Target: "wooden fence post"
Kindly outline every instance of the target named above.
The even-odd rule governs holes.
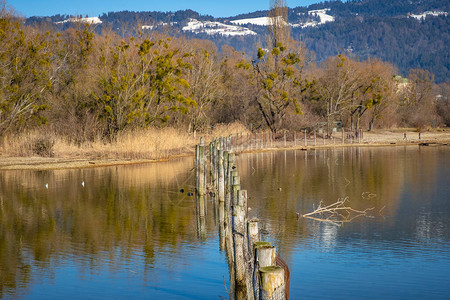
[[[233,216],[232,220],[233,228],[234,255],[235,268],[236,272],[236,286],[243,287],[247,286],[246,282],[247,278],[247,266],[245,254],[245,232],[246,234],[245,225],[245,211],[243,206],[239,205],[239,200],[235,200],[233,206]],[[241,195],[240,192],[240,185],[233,185],[233,191],[237,193],[239,199]]]
[[[307,146],[307,137],[306,128],[304,131],[304,144],[306,148]]]
[[[224,164],[224,152],[223,150],[219,150],[218,157],[218,162],[217,166],[218,170],[218,198],[219,202],[224,202],[225,200],[225,183]]]
[[[259,269],[261,281],[259,298],[263,300],[285,300],[285,293],[284,270],[282,267],[274,266],[264,267]]]

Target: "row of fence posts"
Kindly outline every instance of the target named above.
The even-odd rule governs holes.
[[[276,248],[269,243],[260,240],[259,223],[257,219],[248,220],[248,198],[246,190],[241,189],[240,180],[236,167],[235,155],[233,151],[232,136],[225,138],[219,138],[212,141],[209,146],[209,164],[207,164],[206,147],[203,140],[196,147],[196,190],[197,208],[199,212],[200,219],[206,215],[206,200],[207,189],[213,200],[214,204],[218,211],[220,246],[221,250],[225,250],[229,264],[230,276],[230,288],[236,299],[288,299],[289,293],[289,271],[287,266],[284,262],[276,253]],[[209,165],[210,183],[206,182],[207,165]]]
[[[342,144],[346,144],[361,143],[363,140],[363,131],[359,129],[356,133],[353,131],[346,131],[342,128],[341,133],[341,138],[332,136],[328,138],[325,138],[325,134],[319,134],[322,135],[318,137],[317,132],[309,133],[305,130],[299,136],[296,130],[293,132],[283,131],[281,144],[286,147],[289,140],[293,141],[294,147],[302,145],[302,141],[305,147],[310,146],[337,144],[340,140]],[[241,133],[218,139],[214,142],[220,144],[222,149],[227,149],[228,151],[232,151],[236,153],[247,151],[269,148],[274,147],[275,142],[275,138],[273,133],[269,131],[264,132],[254,133]],[[278,147],[280,144],[278,141]],[[321,138],[321,143],[319,142]]]

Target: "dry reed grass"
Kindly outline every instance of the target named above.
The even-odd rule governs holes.
[[[161,130],[154,129],[142,130],[123,133],[118,136],[116,141],[110,143],[106,143],[100,140],[92,142],[88,142],[78,145],[69,142],[64,137],[56,136],[50,133],[40,132],[36,131],[24,133],[20,135],[13,135],[4,137],[0,147],[0,152],[2,156],[16,157],[39,156],[70,157],[77,158],[81,157],[92,158],[109,158],[132,159],[157,159],[169,157],[169,156],[191,152],[196,142],[192,135],[186,133],[172,128],[159,129]],[[48,151],[39,151],[43,147]]]
[[[155,129],[141,130],[121,133],[113,143],[106,143],[102,141],[97,141],[85,144],[80,147],[75,147],[61,140],[56,141],[54,149],[57,156],[61,155],[65,157],[84,156],[82,157],[103,158],[136,159],[157,159],[166,158],[173,155],[177,155],[191,152],[195,145],[195,141],[192,135],[173,128],[166,128],[162,129]]]
[[[0,155],[6,157],[22,157],[43,156],[61,158],[115,159],[164,159],[175,155],[188,154],[192,153],[195,146],[199,141],[200,136],[194,137],[194,135],[178,129],[170,128],[165,128],[161,129],[146,129],[124,132],[118,135],[116,141],[109,143],[102,141],[100,138],[93,142],[87,142],[80,145],[70,142],[64,137],[43,131],[32,131],[18,135],[12,135],[4,137],[0,144]],[[215,137],[226,136],[231,134],[246,133],[247,131],[244,125],[238,122],[226,125],[218,125],[208,134],[204,136],[207,143]]]
[[[51,149],[54,144],[55,140],[54,136],[50,135],[44,135],[36,131],[31,132],[27,132],[19,135],[14,135],[4,136],[0,141],[0,154],[4,156],[12,156],[21,157],[30,156],[34,156],[42,154],[37,152],[36,146],[39,142],[44,141],[50,142],[49,148]],[[50,156],[51,152],[46,155]]]

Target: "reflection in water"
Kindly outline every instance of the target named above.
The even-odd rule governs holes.
[[[0,296],[8,296],[16,292],[20,293],[39,278],[54,278],[60,263],[69,260],[73,260],[77,268],[95,273],[101,271],[105,265],[109,266],[111,272],[123,272],[123,267],[129,268],[129,272],[136,277],[139,272],[143,279],[159,280],[161,268],[169,271],[178,269],[177,260],[173,258],[185,248],[194,247],[208,235],[215,235],[214,224],[204,218],[198,225],[194,200],[188,193],[193,190],[191,174],[192,161],[188,158],[169,163],[137,166],[129,166],[92,169],[53,171],[11,171],[1,173],[0,182],[0,275]],[[143,263],[142,267],[133,265],[135,260]],[[197,225],[200,229],[201,239],[197,238]],[[217,278],[219,286],[224,284]]]
[[[204,213],[189,192],[193,192],[193,158],[185,158],[168,163],[75,170],[33,171],[0,171],[0,298],[22,297],[59,298],[66,296],[101,298],[161,298],[165,299],[226,297],[230,286],[225,250],[225,229],[220,226],[225,215],[213,199],[206,199]],[[242,187],[249,191],[250,218],[257,217],[262,221],[264,237],[275,245],[291,269],[291,299],[332,299],[377,298],[401,299],[424,298],[443,299],[450,294],[450,288],[444,283],[450,280],[450,183],[450,149],[446,147],[410,147],[328,149],[324,150],[270,152],[239,155],[237,163]],[[351,207],[362,210],[374,206],[372,218],[360,218],[341,227],[299,218],[296,214],[309,212],[320,202],[330,204],[343,197],[349,197]]]
[[[359,148],[274,152],[256,155],[240,155],[238,163],[242,177],[242,185],[246,187],[252,199],[248,200],[253,212],[270,225],[272,234],[266,237],[277,246],[291,268],[291,281],[300,283],[291,285],[291,294],[307,299],[342,298],[383,298],[398,299],[423,297],[444,298],[450,294],[450,288],[439,284],[442,278],[450,279],[450,204],[448,196],[450,192],[450,152],[448,147],[429,148],[421,147],[389,147],[385,148]],[[339,228],[330,224],[296,218],[296,212],[303,214],[311,211],[322,200],[324,205],[333,203],[343,197],[349,197],[351,206],[360,210],[373,207],[372,218],[360,218]],[[421,268],[412,270],[408,268],[414,263]],[[333,282],[330,286],[324,284],[328,279]],[[396,289],[392,289],[392,282],[398,283]],[[416,292],[408,296],[405,290]],[[322,290],[318,295],[318,286]]]

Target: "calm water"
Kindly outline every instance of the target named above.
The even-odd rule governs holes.
[[[208,214],[204,224],[197,222],[195,200],[187,194],[193,190],[193,157],[166,163],[77,170],[39,171],[0,171],[0,298],[51,299],[121,299],[125,298],[166,299],[228,299],[229,277],[226,255],[219,247],[218,225],[212,202],[208,202]],[[251,216],[259,216],[264,230],[263,238],[272,242],[289,265],[291,273],[290,292],[292,299],[450,299],[450,147],[411,147],[355,148],[331,150],[293,151],[240,155],[237,160],[242,187],[248,190]],[[360,209],[373,208],[369,217],[360,217],[340,227],[330,224],[296,217],[296,213],[307,213],[320,202],[332,203],[343,197],[348,197],[350,206]]]

